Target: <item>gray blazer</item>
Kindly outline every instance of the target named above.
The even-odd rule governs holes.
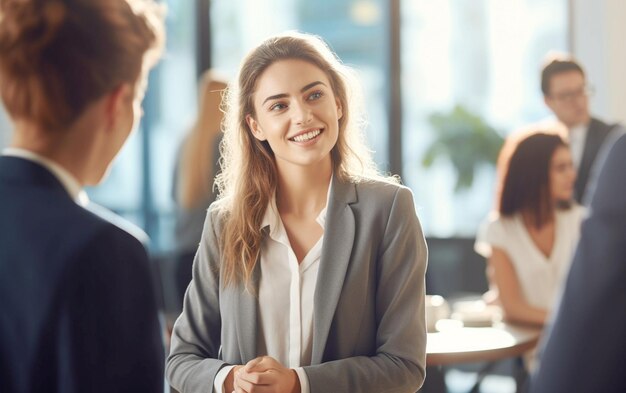
[[[343,183],[335,177],[332,183],[328,207],[323,247],[314,299],[312,365],[304,367],[312,393],[343,392],[381,393],[386,392],[411,393],[419,389],[425,377],[425,357],[426,335],[424,306],[427,248],[415,210],[412,194],[406,187],[381,182]],[[257,299],[241,287],[225,287],[219,273],[220,257],[219,239],[221,228],[218,209],[214,203],[209,209],[200,246],[194,262],[193,277],[185,297],[183,310],[174,327],[166,372],[170,385],[182,392],[211,392],[214,378],[218,371],[227,364],[242,364],[264,354],[257,353]],[[254,281],[258,283],[259,272],[258,263]]]

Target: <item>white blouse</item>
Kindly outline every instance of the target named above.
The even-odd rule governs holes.
[[[260,277],[258,297],[259,315],[258,319],[259,333],[257,337],[257,352],[274,358],[286,367],[294,369],[298,375],[302,393],[310,392],[307,375],[301,366],[310,365],[312,352],[314,295],[316,285],[324,235],[316,243],[309,251],[300,264],[291,245],[278,211],[274,196],[266,210],[261,227],[269,229],[269,236],[265,237],[261,246],[260,263]],[[222,385],[233,366],[227,366],[220,370],[214,379],[214,390],[225,393]],[[315,219],[324,230],[330,185],[326,205]]]
[[[569,269],[572,258],[579,239],[581,223],[585,213],[585,208],[575,204],[570,210],[558,210],[556,213],[554,246],[549,257],[545,256],[535,244],[527,230],[519,213],[511,217],[501,217],[496,214],[490,215],[480,228],[475,245],[475,250],[484,257],[489,258],[492,252],[492,247],[496,247],[504,251],[509,258],[516,272],[524,296],[528,303],[538,307],[550,310],[555,303],[557,295]]]
[[[294,368],[310,364],[312,349],[313,301],[322,249],[323,235],[310,250],[300,264],[290,244],[285,228],[278,214],[275,202],[268,207],[262,226],[269,226],[269,237],[265,239],[261,252],[261,274],[259,288],[259,323],[260,333],[256,353],[270,355],[287,367]],[[325,207],[315,220],[324,229],[326,209]]]

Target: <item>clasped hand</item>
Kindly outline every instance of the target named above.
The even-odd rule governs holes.
[[[234,374],[233,393],[300,393],[300,384],[299,379],[295,371],[285,367],[274,358],[267,356],[263,356],[252,360],[245,365],[236,367],[232,371]]]

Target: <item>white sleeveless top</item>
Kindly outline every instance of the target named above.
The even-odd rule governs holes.
[[[521,215],[517,214],[510,217],[502,217],[493,212],[483,223],[479,231],[475,245],[475,251],[487,258],[491,257],[492,247],[496,247],[504,251],[508,256],[515,269],[523,294],[530,305],[550,310],[555,302],[561,286],[566,277],[576,247],[580,236],[580,227],[586,211],[582,206],[574,205],[570,210],[556,210],[556,229],[554,245],[550,256],[546,257],[534,243],[523,222]]]

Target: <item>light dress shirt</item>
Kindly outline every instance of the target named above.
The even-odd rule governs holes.
[[[312,350],[314,295],[317,279],[324,235],[324,233],[299,264],[279,215],[274,195],[267,208],[260,228],[269,227],[269,236],[265,238],[261,247],[260,264],[261,271],[258,296],[259,318],[259,332],[257,340],[257,353],[271,356],[285,366],[295,370],[299,379],[302,393],[310,393],[308,377],[302,367],[310,365]],[[229,372],[234,366],[226,366],[219,371],[214,380],[214,391],[225,393],[224,382]],[[326,204],[317,217],[316,222],[324,229],[330,189],[330,184]]]
[[[584,148],[585,143],[588,130],[588,125],[578,125],[570,128],[568,133],[569,139],[569,144],[572,157],[573,164],[575,169],[578,170],[580,166],[582,159]]]
[[[81,206],[86,207],[89,203],[89,199],[78,180],[67,170],[55,162],[29,150],[18,148],[4,148],[1,154],[5,156],[17,157],[36,163],[42,166],[52,173],[62,185],[74,201]]]

